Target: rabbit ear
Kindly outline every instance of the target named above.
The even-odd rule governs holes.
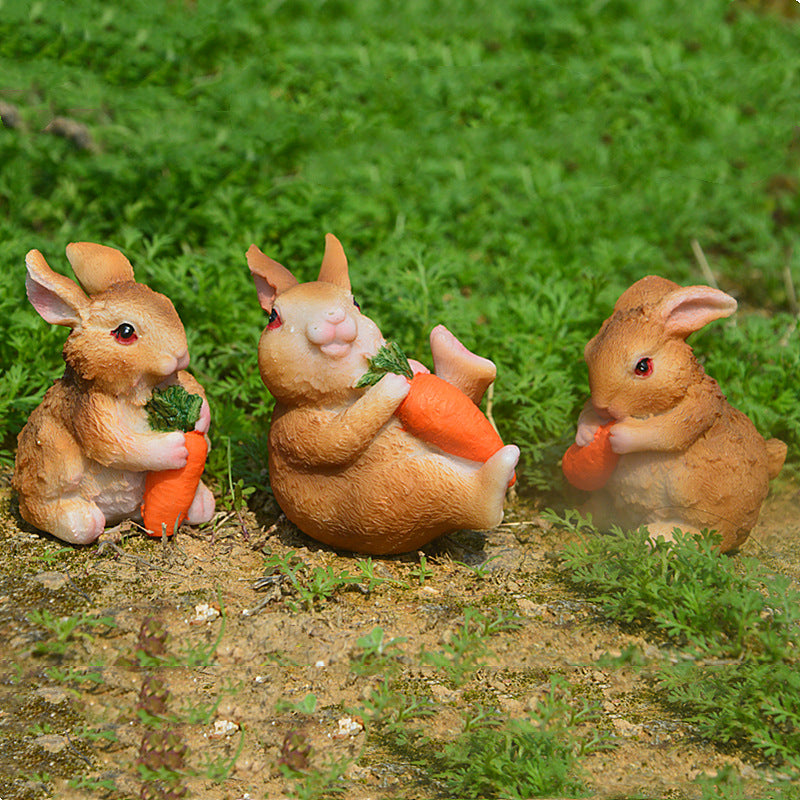
[[[68,243],[66,250],[67,257],[80,284],[89,295],[97,294],[109,288],[112,284],[125,281],[130,282],[134,281],[133,269],[128,259],[119,251],[113,248],[98,244],[88,242]]]
[[[246,254],[249,269],[254,279],[261,307],[267,312],[271,311],[276,297],[296,285],[298,282],[291,272],[276,261],[267,256],[254,245],[251,245]]]
[[[729,316],[734,313],[737,307],[737,300],[720,290],[705,286],[689,286],[675,291],[666,296],[659,305],[666,329],[669,334],[684,338],[714,320]]]
[[[34,249],[26,255],[26,265],[27,269],[26,286],[27,295],[31,303],[43,319],[49,323],[75,327],[80,321],[80,311],[91,303],[89,299],[74,281],[52,270],[40,252]]]
[[[333,235],[329,233],[325,235],[325,250],[319,275],[318,280],[334,284],[343,288],[349,292],[351,287],[348,271],[348,263],[341,242]]]

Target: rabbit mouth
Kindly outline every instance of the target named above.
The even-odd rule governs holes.
[[[342,358],[349,354],[351,347],[350,343],[346,343],[334,341],[320,346],[321,352],[327,356],[333,358]]]

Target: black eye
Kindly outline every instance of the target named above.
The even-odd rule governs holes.
[[[268,320],[267,329],[271,330],[279,327],[283,323],[277,311],[273,308],[270,313],[269,319]]]
[[[118,343],[123,344],[131,344],[137,340],[138,338],[135,328],[132,324],[125,322],[116,327],[111,333]]]
[[[651,358],[646,357],[639,360],[635,365],[634,372],[637,377],[647,378],[653,373],[653,363]]]
[[[356,308],[360,311],[361,309],[360,303],[354,298],[353,299],[353,303]]]

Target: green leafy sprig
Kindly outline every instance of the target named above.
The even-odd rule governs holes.
[[[150,399],[145,406],[150,426],[154,431],[171,431],[180,430],[186,432],[193,430],[196,423],[199,418],[203,400],[200,395],[190,393],[178,385],[172,385],[162,389],[155,389]]]
[[[394,342],[389,342],[385,345],[381,346],[374,357],[368,360],[369,369],[356,383],[357,388],[367,387],[376,384],[386,373],[394,373],[402,375],[410,379],[413,375],[408,359],[400,347]]]

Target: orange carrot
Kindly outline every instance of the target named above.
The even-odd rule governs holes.
[[[592,441],[582,447],[573,443],[562,458],[562,470],[567,480],[575,487],[587,491],[592,491],[602,488],[606,484],[614,470],[619,459],[619,455],[612,450],[609,435],[613,421],[598,428]]]
[[[417,437],[435,445],[446,452],[470,460],[484,462],[504,446],[498,433],[475,403],[456,387],[433,374],[417,373],[410,380],[410,391],[395,413],[402,423],[404,428]]]
[[[151,428],[155,430],[183,430],[185,434],[185,444],[189,452],[187,464],[181,468],[147,472],[142,512],[144,525],[149,535],[159,537],[173,534],[185,519],[203,473],[208,448],[204,435],[193,429],[199,417],[202,401],[201,396],[188,393],[182,387],[175,385],[162,390],[155,390],[146,407]]]
[[[173,534],[185,519],[199,484],[204,468],[208,448],[204,435],[195,430],[185,433],[185,443],[189,453],[187,464],[181,468],[147,472],[142,510],[144,526],[151,536],[162,537],[162,525],[168,536]]]
[[[491,423],[474,402],[456,387],[435,375],[427,373],[413,373],[405,356],[396,344],[388,343],[370,362],[370,370],[356,385],[363,386],[375,384],[386,371],[402,374],[409,380],[411,390],[395,412],[407,432],[452,455],[478,462],[485,462],[503,447],[502,439]],[[515,483],[514,475],[509,485]]]

